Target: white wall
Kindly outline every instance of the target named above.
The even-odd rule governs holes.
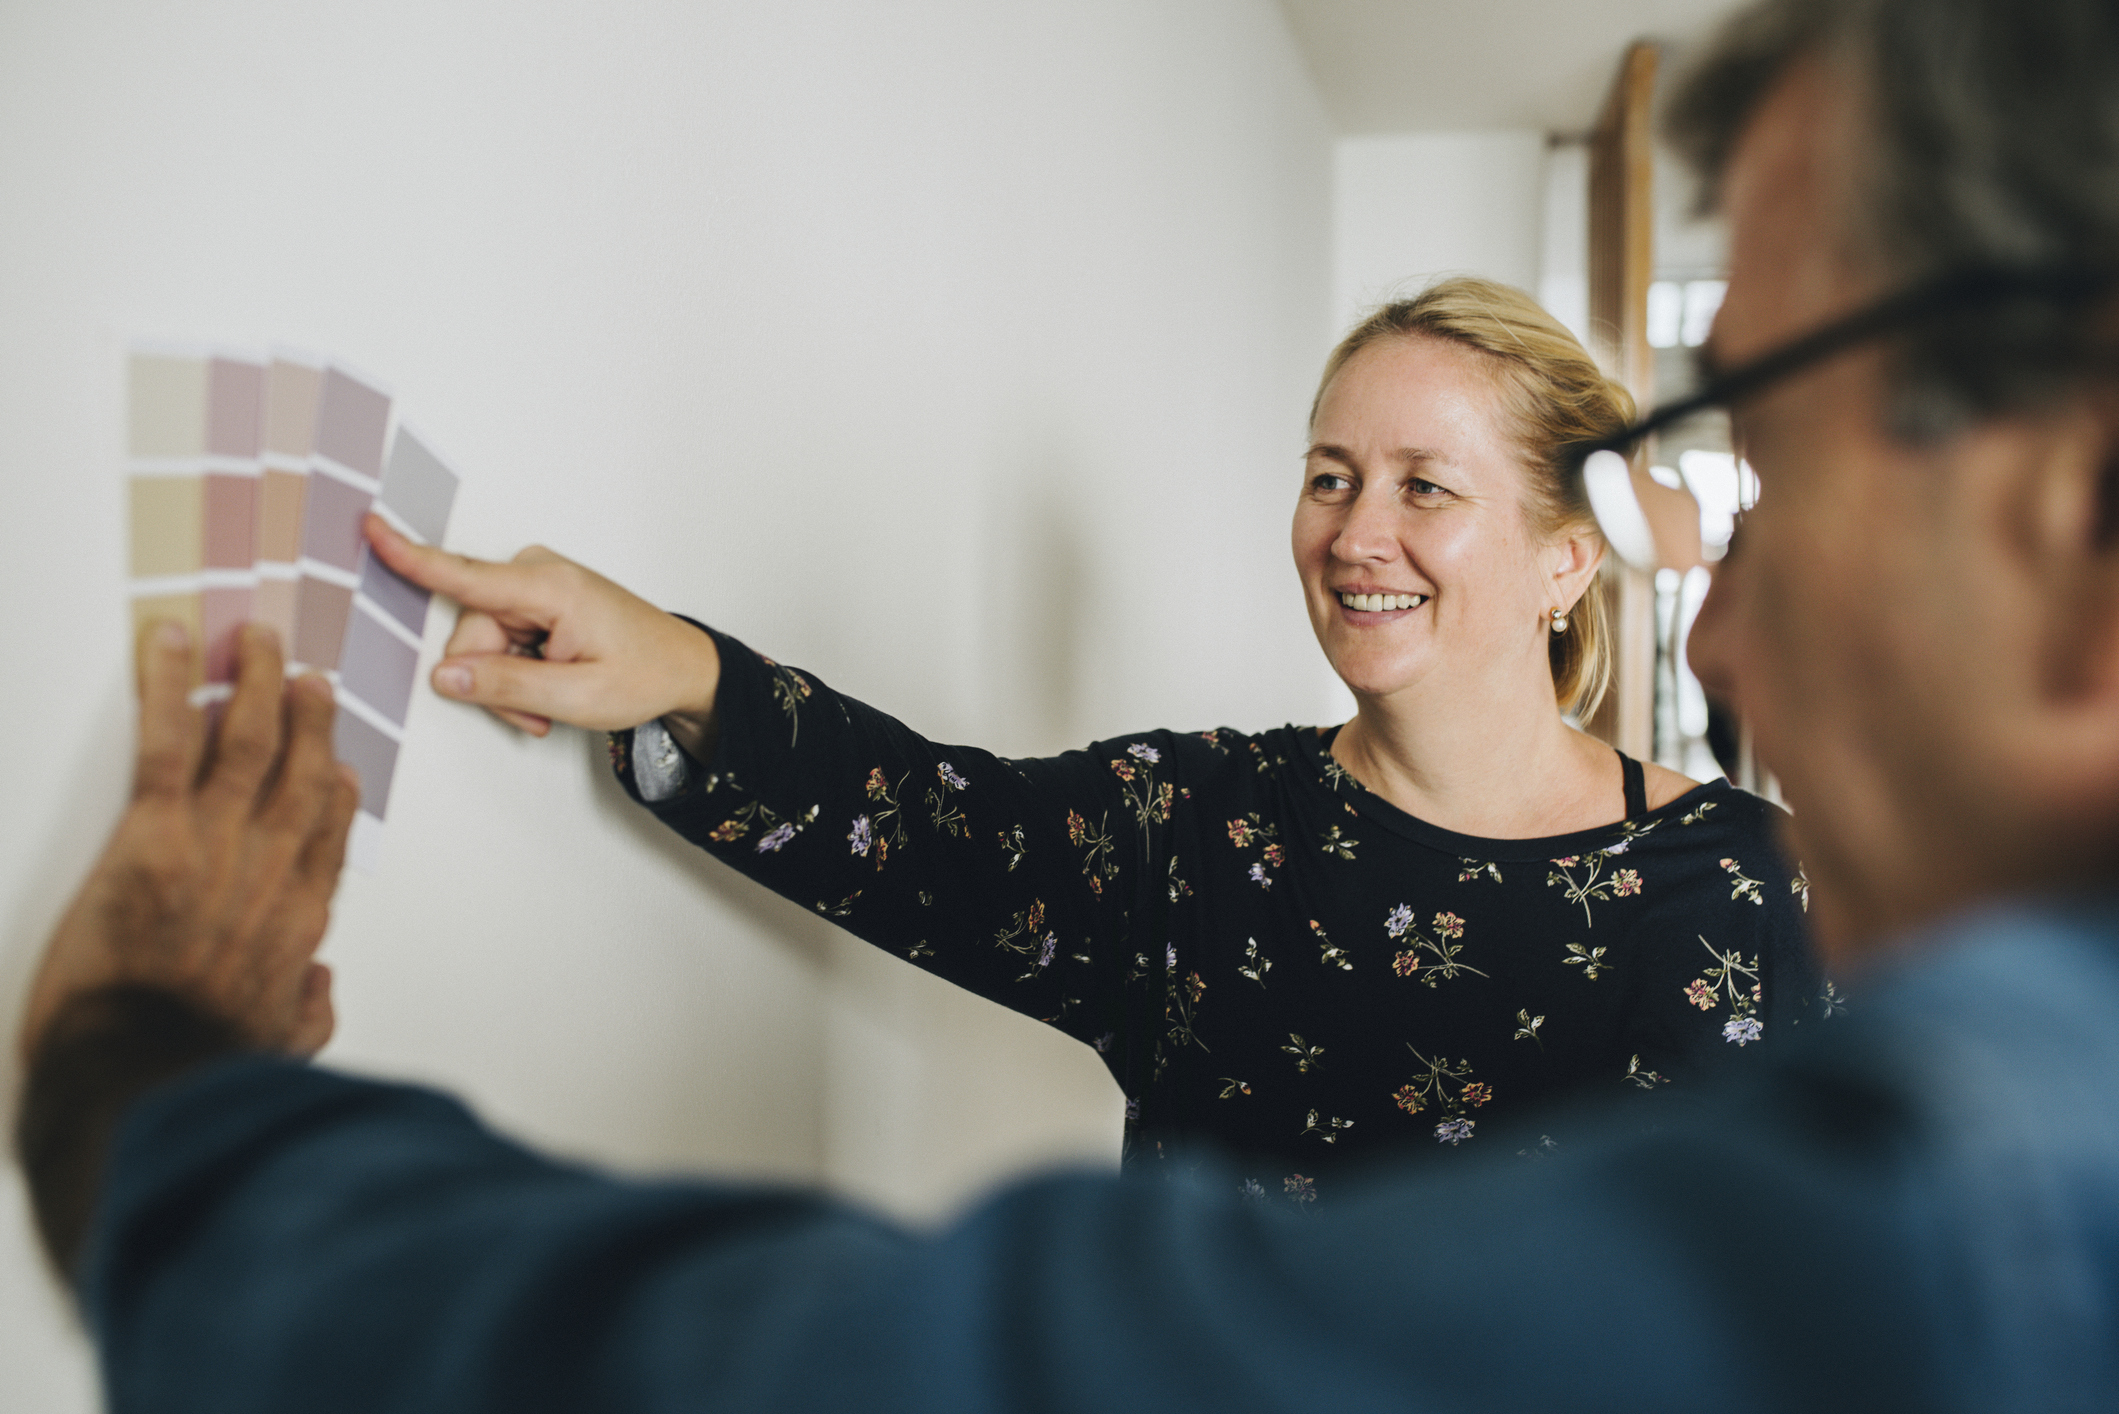
[[[1271,0],[841,3],[515,3],[38,0],[0,8],[0,586],[8,691],[0,697],[0,1020],[10,1026],[32,956],[120,803],[129,721],[119,498],[123,342],[142,335],[294,340],[381,375],[466,474],[452,539],[491,556],[541,538],[899,714],[933,735],[1030,753],[1142,726],[1268,725],[1320,716],[1324,699],[1285,544],[1307,394],[1329,325],[1330,140],[1318,102]],[[535,744],[421,691],[400,770],[383,872],[347,881],[326,953],[341,975],[339,1063],[456,1086],[501,1125],[567,1151],[629,1166],[729,1168],[818,1180],[909,1213],[930,1213],[1014,1163],[1115,1152],[1116,1094],[1087,1050],[882,957],[694,855],[627,807],[580,734]],[[12,1169],[0,1181],[0,1407],[64,1413],[93,1405],[84,1352],[35,1262]]]
[[[1477,274],[1536,292],[1539,285],[1547,148],[1545,134],[1529,131],[1348,136],[1336,141],[1334,156],[1334,313],[1338,333],[1374,305],[1413,293],[1439,275]]]

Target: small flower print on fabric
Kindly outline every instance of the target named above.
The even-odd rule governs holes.
[[[1284,1194],[1292,1201],[1298,1204],[1310,1204],[1316,1202],[1316,1180],[1296,1173],[1284,1179]]]
[[[1752,1016],[1733,1018],[1722,1027],[1722,1034],[1725,1040],[1741,1047],[1760,1038],[1763,1028],[1758,1019]]]
[[[1721,868],[1732,876],[1732,901],[1744,900],[1763,906],[1763,890],[1760,882],[1743,874],[1738,861],[1732,858],[1724,858],[1719,861]]]
[[[1589,856],[1580,876],[1575,871],[1585,863],[1579,855],[1552,860],[1553,869],[1548,875],[1547,886],[1563,886],[1567,902],[1580,905],[1584,911],[1586,926],[1594,926],[1591,901],[1608,901],[1616,897],[1629,897],[1641,893],[1641,881],[1636,870],[1620,870],[1608,877],[1602,873],[1610,859],[1606,852]]]
[[[1343,949],[1332,943],[1321,924],[1312,918],[1308,923],[1318,941],[1321,951],[1320,961],[1327,965],[1336,965],[1340,970],[1351,971],[1353,964],[1350,955]]]
[[[1412,924],[1413,912],[1408,904],[1401,903],[1393,908],[1387,915],[1384,924],[1387,935],[1393,939],[1399,939]]]
[[[1703,979],[1696,979],[1684,988],[1685,996],[1690,1003],[1702,1011],[1709,1011],[1715,1008],[1716,999],[1708,983]]]
[[[852,828],[847,838],[851,846],[851,854],[865,858],[869,855],[873,844],[872,825],[870,819],[866,814],[855,818],[852,822]]]
[[[1394,1102],[1408,1114],[1417,1114],[1424,1108],[1419,1091],[1411,1084],[1404,1084],[1393,1095]]]
[[[1321,1057],[1325,1048],[1307,1043],[1301,1035],[1290,1033],[1290,1044],[1281,1045],[1280,1050],[1296,1057],[1296,1067],[1299,1073],[1307,1074],[1314,1069],[1321,1069]]]
[[[1151,765],[1159,762],[1160,756],[1159,751],[1143,743],[1133,743],[1127,749],[1128,754],[1140,761]]]
[[[938,778],[952,789],[960,791],[968,789],[969,782],[955,770],[949,761],[938,762]]]
[[[1460,1117],[1443,1121],[1435,1127],[1434,1133],[1437,1140],[1454,1146],[1472,1137],[1476,1121]]]
[[[773,829],[760,839],[756,847],[757,853],[777,852],[795,837],[796,831],[792,824],[783,823]]]

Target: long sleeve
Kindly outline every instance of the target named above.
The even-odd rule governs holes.
[[[643,793],[630,734],[613,737],[615,767],[628,792],[680,834],[765,886],[834,920],[849,931],[979,994],[1106,1047],[1134,1032],[1127,1009],[1147,1004],[1150,988],[1127,986],[1155,974],[1154,1004],[1160,1007],[1162,910],[1178,745],[1164,732],[1041,760],[1010,761],[977,748],[933,744],[894,719],[716,632],[722,665],[715,758],[688,771],[681,790],[658,800]]]
[[[1233,1177],[1211,1166],[1178,1183],[1057,1176],[1005,1191],[945,1230],[918,1235],[828,1201],[785,1190],[616,1179],[546,1160],[488,1132],[450,1098],[277,1060],[235,1058],[174,1081],[137,1102],[119,1135],[81,1282],[115,1413],[614,1411],[1325,1410],[2090,1410],[2119,1399],[2119,1245],[2110,1222],[2119,1165],[2119,913],[1986,915],[1908,951],[1920,958],[1844,1024],[1809,1033],[1757,1070],[1673,1100],[1653,1134],[1592,1110],[1580,1141],[1549,1164],[1511,1158],[1514,1136],[1446,1168],[1385,1170],[1301,1215],[1240,1197]]]
[[[123,1137],[85,1291],[114,1411],[289,1411],[805,1411],[1156,1409],[1162,1411],[1585,1408],[1811,1408],[1820,1387],[1879,1408],[1924,1407],[1884,1316],[1918,1304],[1902,1279],[1903,1222],[1871,1189],[1817,1186],[1820,1169],[1874,1152],[1867,1139],[1828,1141],[1785,1127],[1778,1133],[1665,1136],[1659,1149],[1584,1150],[1568,1165],[1485,1164],[1457,1174],[1376,1187],[1307,1219],[1246,1202],[1212,1169],[1204,1185],[1057,1177],[1007,1192],[943,1233],[921,1237],[821,1199],[766,1189],[620,1181],[542,1159],[489,1133],[446,1097],[276,1062],[243,1060],[215,1068],[144,1101]],[[1827,1085],[1883,1143],[1895,1132],[1871,1096]]]

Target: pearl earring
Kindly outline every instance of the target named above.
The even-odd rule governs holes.
[[[1566,613],[1561,608],[1555,607],[1550,610],[1550,630],[1555,635],[1560,635],[1566,633],[1569,621]]]

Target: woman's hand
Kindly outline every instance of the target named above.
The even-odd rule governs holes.
[[[463,613],[431,680],[438,694],[479,705],[534,736],[546,735],[554,721],[596,730],[622,730],[662,717],[683,746],[701,761],[711,755],[720,661],[712,638],[592,571],[538,545],[525,548],[508,564],[481,561],[415,544],[372,513],[364,524],[369,543],[382,561],[409,581],[458,600]]]

